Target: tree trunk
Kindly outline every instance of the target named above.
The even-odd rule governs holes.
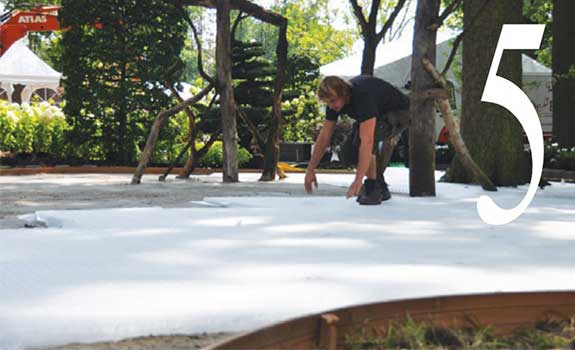
[[[230,0],[217,0],[217,28],[216,51],[217,79],[218,90],[220,95],[220,103],[222,123],[223,141],[223,182],[238,182],[239,178],[238,155],[238,144],[237,125],[235,103],[233,91],[231,70],[232,66],[231,57],[230,9]]]
[[[553,135],[561,147],[571,148],[575,146],[575,76],[566,76],[571,68],[575,66],[575,46],[572,41],[575,36],[575,25],[572,18],[575,13],[575,1],[571,0],[554,0],[553,19],[553,41],[552,52],[553,62],[552,66],[554,75],[557,79],[553,87]]]
[[[364,46],[362,58],[361,73],[363,75],[368,75],[373,76],[374,72],[374,68],[376,56],[376,50],[378,44],[375,31],[372,32],[374,33],[370,32],[364,39]]]
[[[279,157],[280,129],[283,119],[281,108],[282,92],[285,84],[286,76],[287,54],[288,49],[287,34],[287,20],[279,25],[279,36],[276,51],[278,62],[276,78],[274,85],[273,104],[273,119],[270,127],[270,131],[265,149],[264,160],[264,165],[262,175],[259,181],[274,181],[277,174]],[[280,179],[285,178],[285,174],[280,171],[279,175]]]
[[[464,26],[465,34],[463,44],[463,80],[461,133],[472,157],[478,165],[496,186],[510,186],[524,184],[528,179],[528,160],[523,150],[523,130],[516,118],[501,106],[481,102],[482,95],[499,37],[502,24],[522,23],[522,0],[492,1],[487,11],[479,11],[486,0],[467,0],[463,2],[464,10]],[[497,74],[521,86],[522,71],[520,51],[505,50]],[[473,176],[465,168],[456,155],[445,179],[450,182],[473,183]]]
[[[434,99],[411,98],[411,124],[409,130],[410,145],[409,149],[410,169],[410,196],[435,196],[435,150],[434,146],[435,122],[435,116]],[[434,87],[435,83],[433,79],[426,71],[422,63],[424,56],[435,66],[436,56],[436,31],[429,28],[436,20],[439,14],[440,0],[418,0],[416,15],[413,47],[411,77],[413,88],[412,92],[414,96]]]

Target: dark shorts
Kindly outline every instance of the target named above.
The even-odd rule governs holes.
[[[402,110],[386,113],[382,119],[378,119],[374,133],[374,143],[372,153],[375,155],[382,152],[384,146],[392,136],[400,135],[409,125],[410,117],[409,110]],[[353,165],[357,164],[359,148],[361,143],[359,131],[360,122],[355,122],[350,133],[347,137],[342,147],[342,152],[343,160],[346,164]]]
[[[409,126],[410,122],[410,115],[409,110],[402,110],[398,111],[395,111],[385,114],[383,118],[377,121],[374,136],[374,140],[377,142],[382,141],[386,142],[390,137],[399,135]]]

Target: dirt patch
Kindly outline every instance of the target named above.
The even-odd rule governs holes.
[[[201,349],[220,342],[233,336],[233,333],[204,333],[192,335],[175,335],[153,336],[148,336],[132,338],[113,342],[102,342],[87,344],[71,344],[59,347],[49,348],[43,350],[177,350],[184,349],[188,350],[195,349]]]
[[[65,210],[161,206],[166,208],[173,207],[193,207],[192,201],[199,201],[206,197],[235,196],[307,196],[304,190],[303,177],[301,183],[288,183],[284,181],[266,182],[257,182],[258,174],[251,175],[250,181],[235,183],[221,183],[221,174],[206,176],[194,176],[186,180],[177,180],[172,177],[165,182],[159,182],[157,175],[146,175],[140,185],[130,185],[131,174],[78,174],[74,175],[50,174],[14,176],[0,176],[0,229],[24,227],[24,222],[17,221],[17,216],[43,210]],[[344,196],[346,188],[323,184],[316,195],[331,196]]]

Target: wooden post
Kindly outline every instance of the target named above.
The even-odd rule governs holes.
[[[231,43],[230,20],[230,0],[217,0],[217,29],[216,52],[217,80],[217,88],[220,95],[220,103],[222,123],[223,145],[223,182],[239,182],[238,151],[238,142],[236,112],[232,81]]]
[[[337,323],[340,319],[334,314],[325,314],[321,316],[321,321],[319,339],[319,348],[323,350],[337,350]]]
[[[410,196],[435,196],[435,136],[434,100],[413,99],[411,103],[411,121],[409,139]],[[433,63],[436,59],[436,31],[428,29],[438,17],[440,0],[418,0],[416,15],[413,48],[411,78],[413,85],[413,93],[417,94],[434,86],[434,80],[426,73],[421,61],[425,56]]]

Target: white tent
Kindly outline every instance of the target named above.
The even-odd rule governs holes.
[[[6,91],[10,100],[14,89],[14,85],[19,84],[26,85],[22,92],[22,102],[29,102],[32,95],[37,89],[50,89],[57,91],[62,74],[56,71],[34,54],[24,43],[24,38],[13,44],[0,58],[0,88]]]
[[[374,75],[381,78],[402,89],[410,82],[412,43],[412,34],[405,33],[400,39],[378,46],[374,70]],[[531,100],[536,108],[541,119],[544,133],[550,133],[552,128],[551,124],[552,114],[552,74],[550,69],[542,65],[528,56],[522,54],[523,80],[523,89]],[[362,52],[325,65],[320,68],[320,73],[325,76],[330,75],[336,75],[348,78],[361,74]],[[437,38],[437,66],[440,70],[444,67],[452,49],[452,45],[455,34],[451,32],[439,32]],[[446,77],[454,83],[456,103],[459,108],[461,105],[461,82],[454,76],[452,68]],[[436,124],[437,134],[442,129],[443,123],[440,118]]]

